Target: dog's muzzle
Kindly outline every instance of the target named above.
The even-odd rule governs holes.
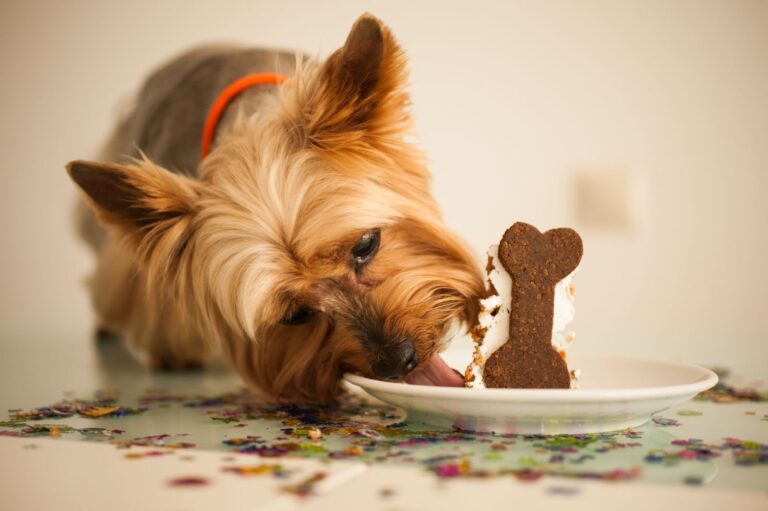
[[[418,365],[419,359],[414,342],[410,338],[406,338],[396,344],[387,346],[386,351],[381,353],[379,358],[373,365],[373,372],[379,379],[394,381],[403,379],[409,373]]]

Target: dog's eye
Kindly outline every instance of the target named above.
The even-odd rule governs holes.
[[[282,324],[291,326],[300,325],[304,324],[309,321],[314,314],[314,310],[304,307],[300,307],[284,317],[281,321]]]
[[[380,244],[381,231],[378,228],[366,233],[352,249],[351,252],[355,265],[362,265],[368,262],[376,253]]]

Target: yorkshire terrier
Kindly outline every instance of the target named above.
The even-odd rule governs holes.
[[[101,329],[121,334],[151,367],[172,369],[203,365],[214,353],[222,353],[254,392],[268,399],[329,402],[339,394],[341,377],[347,371],[379,379],[424,384],[461,385],[464,381],[436,355],[459,326],[471,327],[484,286],[479,268],[464,242],[446,227],[430,190],[430,177],[423,153],[408,140],[411,120],[405,56],[388,28],[373,16],[363,15],[353,26],[344,45],[323,62],[276,50],[210,46],[190,51],[153,72],[100,154],[101,162],[73,161],[67,167],[72,180],[83,190],[88,208],[81,208],[79,229],[99,257],[89,288]],[[291,75],[284,83],[250,87],[232,100],[216,127],[211,154],[201,159],[201,134],[212,103],[226,86],[244,75],[277,71]]]

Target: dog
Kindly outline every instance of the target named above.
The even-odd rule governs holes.
[[[465,243],[445,225],[430,189],[430,176],[423,153],[409,139],[411,120],[405,56],[388,27],[368,13],[356,20],[343,46],[322,62],[277,50],[214,46],[194,49],[153,72],[99,155],[99,161],[72,161],[67,167],[69,175],[85,194],[79,224],[81,233],[97,253],[97,266],[88,286],[101,330],[116,333],[152,368],[175,369],[204,365],[215,353],[224,356],[254,393],[269,400],[328,403],[340,395],[342,375],[348,371],[383,380],[458,386],[464,381],[437,356],[457,327],[471,329],[484,288],[479,266]],[[215,128],[212,152],[201,160],[201,133],[212,103],[226,86],[246,74],[285,72],[285,82],[250,87],[231,100]]]

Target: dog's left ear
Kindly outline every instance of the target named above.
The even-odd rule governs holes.
[[[84,191],[99,217],[106,223],[114,225],[126,230],[143,231],[150,230],[162,223],[171,221],[189,213],[198,194],[196,182],[189,178],[174,174],[146,160],[128,165],[100,163],[80,160],[71,162],[67,166],[67,171],[75,183]]]
[[[408,128],[410,98],[403,89],[406,81],[405,56],[389,30],[381,21],[369,14],[364,14],[354,24],[344,45],[330,56],[321,69],[314,87],[310,87],[304,110],[307,120],[307,132],[312,142],[320,148],[333,149],[338,144],[348,144],[351,140],[363,138],[374,140],[383,136],[400,134]]]
[[[157,252],[158,246],[164,249],[164,256],[173,256],[184,247],[188,238],[193,209],[199,195],[200,184],[193,179],[172,173],[145,159],[128,165],[99,163],[88,161],[73,161],[66,166],[71,178],[85,193],[90,204],[101,221],[114,227],[123,235],[138,244],[142,257],[147,259]]]

